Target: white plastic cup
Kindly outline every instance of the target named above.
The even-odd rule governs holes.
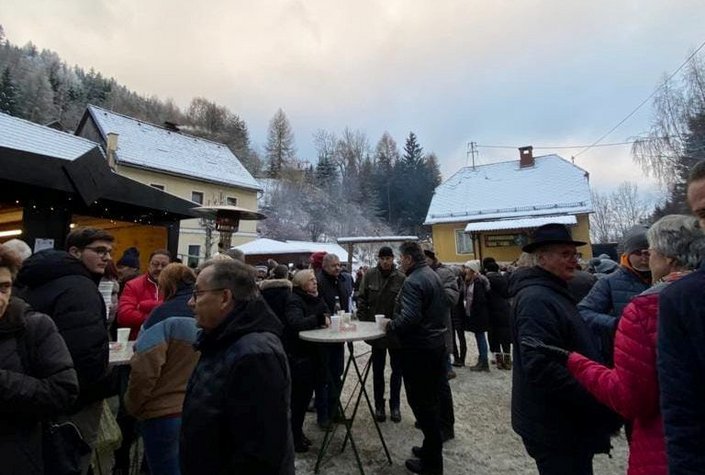
[[[386,318],[385,315],[381,314],[376,314],[375,317],[375,321],[377,325],[378,328],[383,329],[383,323]]]
[[[130,328],[118,328],[117,331],[117,342],[121,344],[123,348],[127,346],[128,341],[130,333]]]
[[[347,325],[348,324],[351,322],[351,313],[343,313],[342,317],[342,323]]]
[[[331,321],[330,327],[333,332],[340,332],[341,328],[341,316],[337,315],[334,315],[330,317],[330,321]]]

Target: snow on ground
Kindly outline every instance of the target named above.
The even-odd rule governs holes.
[[[510,417],[511,385],[511,371],[492,369],[490,373],[474,373],[465,368],[455,368],[457,376],[451,383],[454,400],[456,422],[454,439],[444,444],[445,475],[470,474],[486,475],[537,474],[534,462],[526,453],[520,438],[511,430]],[[413,445],[421,445],[422,433],[414,427],[414,419],[402,387],[402,420],[398,425],[388,420],[380,425],[393,461],[391,467],[387,462],[368,410],[362,406],[353,426],[353,434],[359,450],[366,474],[408,474],[403,462],[411,456],[410,450]],[[359,473],[352,451],[348,445],[342,454],[340,450],[345,431],[342,425],[337,430],[335,437],[319,473],[340,475],[355,474]],[[303,431],[314,443],[308,453],[296,455],[296,474],[313,474],[318,452],[324,433],[316,424],[315,413],[308,413]],[[620,475],[626,472],[627,448],[625,438],[621,435],[613,439],[612,459],[605,455],[595,456],[595,474],[606,475]],[[468,333],[468,363],[474,364],[476,352],[473,335]],[[355,352],[359,356],[370,348],[364,342],[355,343]],[[355,380],[351,373],[343,393],[349,394]],[[370,373],[366,386],[372,401],[372,378]],[[358,358],[358,364],[364,364],[370,354]]]

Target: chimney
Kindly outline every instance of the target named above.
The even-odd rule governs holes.
[[[520,168],[533,167],[535,163],[533,155],[533,146],[525,146],[518,149],[520,153]]]
[[[111,132],[107,134],[106,148],[106,152],[108,164],[111,170],[116,171],[117,165],[116,153],[117,149],[118,141],[119,134]]]

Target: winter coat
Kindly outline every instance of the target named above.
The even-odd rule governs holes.
[[[459,298],[459,290],[456,278],[456,274],[451,268],[439,263],[431,267],[438,275],[443,285],[444,292],[446,299],[447,308],[444,314],[444,322],[447,330],[444,335],[447,354],[452,354],[453,342],[453,335],[451,332],[452,327],[451,314],[451,310]]]
[[[581,302],[590,292],[590,291],[598,279],[597,276],[588,272],[580,270],[576,270],[574,273],[573,278],[568,281],[568,286],[569,290],[577,302]]]
[[[509,287],[508,278],[504,275],[498,272],[488,272],[486,276],[490,283],[490,288],[487,294],[487,306],[489,310],[489,331],[494,334],[494,338],[499,342],[507,342],[511,341],[511,308],[509,302]]]
[[[311,356],[317,353],[317,345],[311,342],[304,341],[299,338],[299,332],[316,329],[322,327],[325,323],[325,315],[331,313],[324,301],[320,296],[313,296],[296,287],[289,295],[285,305],[284,330],[284,345],[288,355],[297,356]]]
[[[699,270],[673,283],[660,294],[658,332],[658,375],[667,451],[669,474],[676,475],[702,473],[705,466],[705,344],[705,263]]]
[[[465,331],[466,324],[465,297],[465,291],[464,278],[458,276],[456,279],[456,284],[459,290],[458,299],[451,309],[451,320],[453,329],[457,329],[461,331]]]
[[[291,383],[287,358],[280,340],[282,325],[261,297],[248,302],[239,302],[223,323],[211,332],[200,334],[196,347],[202,354],[188,384],[183,408],[180,446],[181,472],[185,475],[253,474],[281,475],[294,473],[294,454],[289,415]]]
[[[12,298],[0,322],[0,461],[0,473],[10,475],[40,475],[44,473],[42,458],[42,435],[41,422],[55,415],[68,412],[78,395],[78,381],[69,352],[55,325],[48,316],[34,311],[23,301],[17,298]]]
[[[446,346],[445,335],[448,331],[446,321],[448,310],[448,299],[439,276],[424,262],[418,262],[406,272],[406,278],[398,295],[395,307],[394,317],[387,327],[387,333],[393,337],[397,338],[403,348],[420,349],[434,349]]]
[[[72,358],[80,386],[80,394],[72,411],[78,411],[90,403],[103,399],[113,393],[113,385],[108,366],[109,351],[105,304],[97,286],[100,276],[93,276],[81,262],[64,251],[54,250],[47,250],[36,253],[25,260],[17,278],[24,285],[23,298],[34,310],[49,315],[56,325],[67,346]]]
[[[563,363],[557,361],[536,350],[519,345],[523,337],[534,337],[545,343],[581,353],[594,361],[600,361],[600,357],[589,332],[576,307],[565,282],[546,270],[536,266],[516,273],[511,281],[510,292],[515,298],[512,314],[513,346],[514,359],[512,393],[512,428],[529,443],[538,443],[557,451],[579,447],[594,453],[607,453],[610,447],[610,435],[622,423],[614,413],[601,404],[578,383]]]
[[[405,279],[405,275],[394,267],[385,278],[381,269],[377,266],[364,274],[359,290],[357,315],[359,320],[364,321],[375,321],[375,315],[382,314],[391,319],[393,316],[395,300],[402,286]],[[386,338],[367,341],[372,346],[378,348],[386,348],[388,343]]]
[[[127,327],[131,329],[129,337],[130,340],[136,340],[142,325],[154,308],[158,306],[163,300],[158,291],[157,283],[152,280],[148,273],[146,273],[127,282],[119,299],[117,315],[117,320],[119,327]]]
[[[139,420],[150,419],[181,414],[187,383],[196,365],[199,355],[193,348],[198,332],[195,318],[174,316],[165,319],[143,330],[134,345],[134,354],[130,362],[130,370],[128,386],[124,398],[125,407],[129,413]]]
[[[337,278],[327,273],[321,268],[316,274],[319,295],[321,296],[332,313],[335,307],[335,296],[339,297],[341,309],[348,313],[350,299],[352,292],[352,285],[351,287],[342,273]]]
[[[489,328],[489,321],[488,290],[484,280],[478,276],[471,282],[465,282],[467,296],[468,292],[468,287],[472,285],[472,302],[471,300],[469,315],[467,316],[465,329],[474,333],[478,333],[487,332]]]
[[[189,317],[194,318],[193,310],[188,306],[188,302],[191,298],[193,293],[194,285],[183,285],[178,288],[176,293],[169,299],[158,305],[149,315],[142,326],[144,331],[169,317]]]
[[[659,390],[656,366],[656,342],[659,292],[665,285],[659,285],[634,298],[626,307],[619,322],[615,339],[614,370],[576,353],[571,353],[568,362],[568,368],[575,378],[602,403],[616,411],[633,424],[629,447],[628,475],[667,475],[667,469],[663,423],[659,406]]]
[[[287,301],[292,290],[292,283],[287,279],[272,279],[268,280],[264,280],[259,283],[260,289],[262,296],[276,316],[277,316],[282,323],[284,323],[284,319]]]
[[[588,325],[606,362],[611,363],[614,344],[614,337],[619,317],[628,303],[635,297],[647,289],[649,285],[643,281],[633,271],[621,266],[617,271],[603,278],[597,280],[588,294],[578,305],[581,316]]]

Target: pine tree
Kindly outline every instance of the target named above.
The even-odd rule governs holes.
[[[17,98],[17,88],[12,77],[9,66],[6,66],[0,78],[0,111],[10,115],[16,116],[19,114],[19,110]]]
[[[268,136],[267,143],[265,147],[269,176],[273,178],[277,178],[281,176],[281,171],[288,163],[295,158],[295,153],[294,136],[290,125],[288,119],[282,109],[278,109],[269,124]]]

